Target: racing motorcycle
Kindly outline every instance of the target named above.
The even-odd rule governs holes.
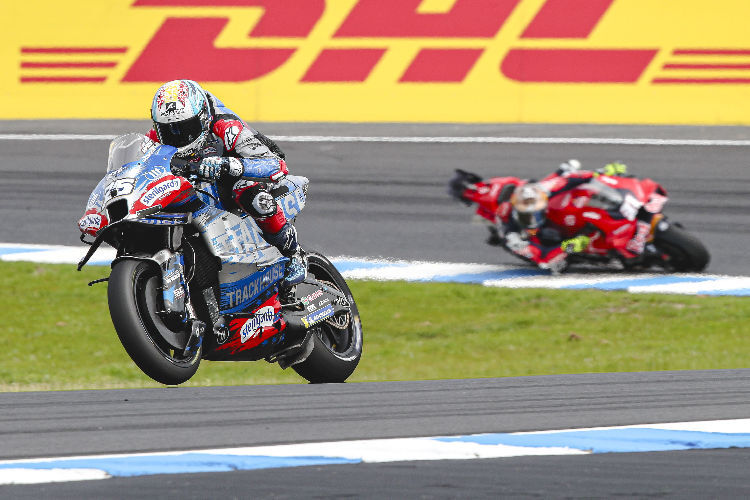
[[[709,263],[709,253],[702,243],[679,223],[668,220],[662,211],[668,199],[667,191],[652,179],[594,173],[586,181],[569,190],[561,189],[567,182],[559,170],[539,182],[549,192],[560,191],[549,198],[546,218],[560,230],[564,238],[571,238],[582,232],[596,231],[585,251],[567,255],[568,264],[583,262],[604,265],[619,262],[626,268],[645,268],[656,266],[672,271],[702,271]],[[476,204],[476,215],[489,224],[491,234],[488,243],[504,247],[503,239],[498,228],[508,223],[512,215],[511,197],[516,188],[529,181],[515,177],[496,177],[485,180],[471,172],[457,170],[449,185],[449,193],[467,205]],[[625,260],[622,255],[634,256]]]
[[[141,134],[128,134],[111,141],[107,172],[92,193],[79,224],[82,241],[92,246],[77,266],[80,271],[103,241],[117,249],[109,277],[88,284],[108,281],[108,305],[115,330],[128,355],[144,373],[162,384],[177,385],[193,377],[202,359],[217,361],[265,361],[278,363],[283,369],[290,366],[310,383],[343,382],[353,373],[361,357],[363,337],[358,309],[346,282],[329,260],[318,252],[307,252],[308,278],[287,290],[281,285],[289,259],[262,238],[262,233],[250,216],[224,202],[215,185],[204,179],[189,180],[173,173],[170,167],[179,161],[172,146],[155,144]],[[305,206],[308,178],[288,175],[272,192],[288,220],[292,222]]]

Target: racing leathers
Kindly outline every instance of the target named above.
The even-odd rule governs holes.
[[[213,180],[223,199],[230,199],[253,218],[262,232],[265,240],[279,249],[282,254],[291,259],[284,282],[287,287],[300,282],[306,277],[306,266],[304,256],[298,244],[296,229],[287,219],[270,191],[288,174],[284,153],[275,142],[249,126],[213,95],[207,93],[213,118],[210,135],[201,152],[188,160],[187,173],[184,164],[171,167],[176,174],[197,173],[201,178]],[[152,128],[146,135],[155,142],[159,142],[156,131]]]
[[[554,273],[562,272],[568,267],[570,255],[586,252],[592,240],[598,236],[599,230],[591,225],[584,226],[577,234],[571,235],[565,229],[547,220],[538,228],[530,229],[522,228],[513,217],[509,217],[507,221],[491,227],[491,236],[487,243],[501,246],[518,257],[533,263],[544,269],[548,269]],[[549,199],[591,181],[595,177],[602,175],[623,175],[627,172],[625,165],[620,163],[611,163],[597,171],[579,170],[575,164],[563,163],[559,169],[546,177],[538,183],[548,192]],[[633,256],[621,256],[626,259]]]

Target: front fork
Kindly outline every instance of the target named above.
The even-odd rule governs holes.
[[[153,255],[152,259],[159,265],[162,275],[162,295],[165,315],[176,316],[183,322],[187,321],[190,316],[194,316],[186,308],[186,304],[190,307],[189,292],[186,282],[184,267],[184,256],[181,251],[174,253],[167,249],[163,249]]]
[[[188,354],[196,349],[201,345],[205,328],[205,323],[199,320],[192,305],[185,275],[184,255],[181,251],[173,252],[167,249],[163,249],[153,255],[152,259],[159,265],[162,275],[162,283],[163,315],[172,317],[184,323],[190,323],[191,334],[184,350],[184,354]]]

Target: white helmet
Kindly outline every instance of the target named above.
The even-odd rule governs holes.
[[[197,83],[191,80],[173,80],[162,85],[157,91],[153,99],[151,110],[151,115],[156,133],[161,143],[178,148],[177,156],[186,157],[197,153],[201,150],[209,135],[213,118],[207,94]]]
[[[548,197],[546,191],[538,184],[534,183],[530,183],[516,187],[511,199],[511,203],[513,207],[513,217],[523,229],[536,229],[543,225],[546,219],[546,211],[548,203]]]

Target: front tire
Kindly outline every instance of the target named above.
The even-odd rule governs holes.
[[[112,270],[108,284],[108,301],[111,317],[116,331],[123,346],[136,365],[147,375],[156,381],[168,385],[178,385],[190,379],[197,371],[201,358],[202,348],[197,349],[192,355],[184,356],[181,349],[175,346],[176,339],[187,339],[184,325],[167,325],[157,313],[159,288],[161,281],[160,271],[154,262],[126,259],[116,263]]]
[[[361,323],[357,307],[351,292],[343,277],[328,259],[322,255],[310,251],[307,255],[309,273],[317,279],[337,289],[345,295],[350,305],[350,312],[344,316],[338,315],[312,327],[313,350],[306,360],[291,366],[297,373],[312,383],[342,383],[353,373],[361,358],[363,339]]]
[[[710,259],[709,253],[701,241],[680,227],[674,224],[670,224],[666,229],[657,231],[654,243],[657,248],[669,257],[668,264],[674,271],[689,272],[699,272],[704,270],[708,264]]]

